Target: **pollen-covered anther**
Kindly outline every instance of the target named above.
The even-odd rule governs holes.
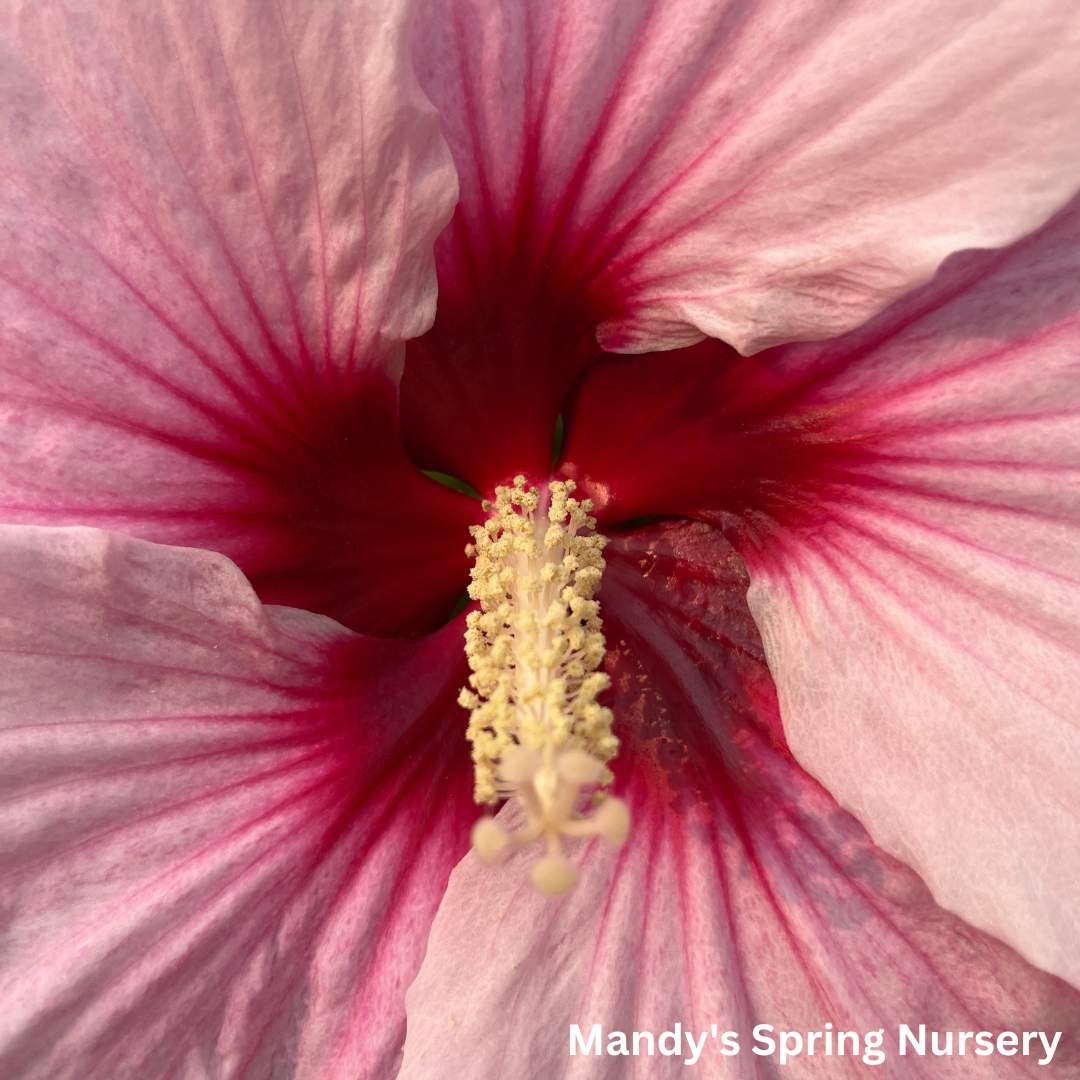
[[[478,821],[473,833],[473,850],[489,864],[510,849],[544,838],[547,853],[533,867],[532,882],[541,893],[558,894],[574,886],[577,872],[561,851],[563,836],[601,836],[617,847],[626,840],[630,816],[623,801],[597,792],[613,779],[605,763],[615,756],[619,742],[611,732],[612,712],[595,700],[611,681],[599,670],[606,654],[598,603],[595,599],[605,564],[601,553],[608,540],[596,533],[591,501],[571,499],[574,482],[552,482],[545,491],[525,487],[524,477],[517,476],[512,487],[497,487],[495,503],[483,503],[491,518],[471,530],[474,541],[465,551],[476,558],[469,593],[482,607],[467,616],[466,651],[472,675],[458,702],[470,711],[469,732],[476,772],[475,800],[493,804],[500,798],[518,798],[526,813],[527,825],[509,834],[487,816]],[[585,817],[579,805],[587,802],[588,788],[602,798],[593,815]]]

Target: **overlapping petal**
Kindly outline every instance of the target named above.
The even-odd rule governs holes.
[[[1080,984],[1080,925],[1073,900],[1080,889],[1080,808],[1075,780],[1080,763],[1077,662],[1080,645],[1080,309],[1080,204],[1073,204],[1042,231],[1006,252],[958,257],[933,283],[857,333],[828,345],[795,347],[747,360],[697,350],[684,384],[659,359],[637,360],[616,389],[614,360],[584,381],[570,423],[569,470],[605,500],[609,518],[667,511],[729,511],[724,519],[751,568],[751,606],[762,626],[790,743],[797,757],[885,847],[920,872],[942,904],[1014,945],[1036,964]],[[656,426],[612,437],[601,449],[595,422],[612,399],[619,413],[653,407]],[[607,488],[590,480],[612,472],[621,448],[627,469]]]
[[[987,1062],[977,1057],[897,1058],[895,1028],[904,1021],[943,1030],[1062,1029],[1078,1014],[1080,994],[1030,966],[1010,949],[937,907],[916,875],[872,845],[863,828],[796,764],[786,746],[761,642],[746,605],[747,572],[718,530],[701,523],[672,521],[612,542],[602,592],[623,751],[615,765],[635,818],[630,842],[616,854],[598,843],[575,850],[583,872],[577,890],[559,903],[537,896],[527,884],[527,851],[493,872],[469,857],[453,872],[420,974],[407,995],[409,1023],[402,1077],[608,1077],[657,1074],[662,1057],[568,1056],[569,1024],[613,1030],[663,1032],[678,1022],[695,1036],[708,1035],[697,1069],[704,1076],[772,1076],[777,1060],[753,1056],[749,1034],[758,1022],[791,1031],[887,1029],[887,1061],[875,1071],[889,1077],[985,1075]],[[825,1058],[820,1042],[815,1057],[787,1061],[792,1076],[862,1076],[867,1066],[851,1056]],[[1047,1074],[1072,1077],[1077,1071],[1076,1048],[1062,1046]],[[1027,1076],[1033,1060],[994,1058],[995,1077]],[[727,1058],[712,1026],[741,1033],[741,1053]]]
[[[444,537],[461,535],[472,509],[417,474],[398,446],[396,408],[401,341],[430,325],[436,297],[431,244],[450,213],[457,185],[434,111],[415,83],[408,55],[409,3],[336,0],[318,5],[256,1],[140,5],[102,0],[35,0],[5,5],[0,50],[0,389],[2,395],[0,499],[5,521],[97,525],[156,540],[222,550],[238,561],[264,597],[322,611],[370,632],[409,633],[444,618],[461,589],[462,558]]]
[[[0,527],[0,710],[3,950],[0,1073],[12,1080],[153,1080],[214,1076],[251,1080],[280,1075],[335,1080],[394,1075],[404,1035],[403,994],[423,956],[427,931],[473,814],[468,757],[458,726],[445,724],[462,677],[459,627],[415,643],[364,638],[319,615],[261,605],[236,567],[220,555],[135,541],[95,530]]]
[[[582,4],[567,0],[427,0],[418,23],[417,73],[441,114],[461,177],[463,197],[450,230],[439,240],[440,311],[435,330],[414,352],[407,377],[407,435],[417,457],[483,486],[502,478],[490,474],[488,446],[505,444],[519,456],[550,439],[561,392],[595,350],[594,329],[608,351],[639,352],[690,345],[708,334],[750,353],[781,342],[829,337],[852,328],[931,275],[946,254],[963,248],[1003,246],[1045,221],[1080,183],[1080,130],[1071,103],[1077,91],[1080,21],[1070,0],[937,3],[932,0],[791,3],[787,0],[611,0]],[[450,414],[460,415],[471,436],[463,440]]]

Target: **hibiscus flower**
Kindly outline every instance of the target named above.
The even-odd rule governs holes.
[[[3,11],[0,297],[2,387],[3,927],[0,1073],[18,1080],[563,1075],[568,1023],[643,1029],[886,1027],[1075,1029],[1076,829],[1074,444],[1078,206],[1055,213],[1078,182],[1069,96],[1078,28],[1067,3],[939,5],[434,0],[417,15],[413,77],[408,4],[397,2],[33,2]],[[619,754],[611,766],[635,823],[623,849],[571,841],[578,887],[557,901],[529,888],[527,848],[491,869],[466,854],[476,811],[463,708],[465,546],[481,505],[420,469],[488,494],[514,476],[575,479],[609,538],[601,596]],[[733,1076],[769,1068],[745,1050],[700,1065]],[[1077,1047],[1066,1038],[1047,1072],[1076,1072]],[[1023,1074],[1033,1059],[995,1057],[995,1075]],[[832,1058],[829,1076],[864,1068],[855,1058]],[[623,1058],[573,1064],[620,1073]],[[885,1065],[904,1077],[938,1063]],[[955,1056],[951,1076],[984,1063]]]

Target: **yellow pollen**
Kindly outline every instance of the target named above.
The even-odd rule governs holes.
[[[526,811],[527,825],[508,834],[489,816],[479,820],[473,830],[473,848],[482,861],[493,862],[507,851],[543,837],[547,854],[533,866],[532,882],[541,893],[561,894],[576,883],[576,869],[562,853],[562,836],[601,836],[616,847],[624,843],[629,827],[629,811],[621,800],[604,794],[591,818],[579,812],[583,788],[605,788],[613,778],[605,763],[616,755],[619,740],[611,733],[612,713],[595,699],[611,682],[601,670],[606,649],[596,596],[605,564],[601,553],[608,540],[596,533],[591,501],[570,498],[575,483],[552,481],[545,496],[517,475],[512,487],[496,487],[496,503],[483,502],[490,519],[470,530],[475,541],[465,549],[475,560],[469,594],[482,608],[468,615],[465,639],[472,689],[463,689],[458,702],[471,711],[468,729],[476,775],[475,796],[478,803],[494,803],[500,798],[518,798]]]

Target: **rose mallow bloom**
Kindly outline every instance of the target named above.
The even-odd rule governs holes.
[[[773,1075],[746,1043],[756,1023],[806,1030],[1063,1031],[1046,1076],[1078,1076],[1080,1004],[1078,733],[1080,305],[1080,45],[1075,0],[428,0],[415,12],[406,0],[6,0],[0,11],[0,457],[1,1075],[10,1080],[324,1080],[652,1075],[667,1058],[567,1056],[567,1026],[744,1033],[737,1057],[708,1042],[697,1065],[708,1077]],[[480,763],[500,790],[575,751],[551,776],[572,786],[549,833],[568,892],[554,900],[529,886],[539,844],[485,867],[468,852],[477,779],[465,737],[467,543],[489,515],[464,487],[493,500],[520,475],[519,496],[591,499],[606,563],[599,591],[606,656],[593,635],[598,543],[558,540],[582,580],[560,616],[569,687],[595,678],[568,742],[534,747],[517,711],[498,713],[509,743]],[[1015,1056],[886,1057],[882,1077],[1041,1076],[1036,1046]],[[822,1057],[789,1059],[792,1075],[862,1076],[859,1057]],[[527,798],[487,820],[488,839],[537,828]],[[581,818],[579,809],[608,757],[615,794]],[[479,669],[490,659],[475,616],[469,654]]]

